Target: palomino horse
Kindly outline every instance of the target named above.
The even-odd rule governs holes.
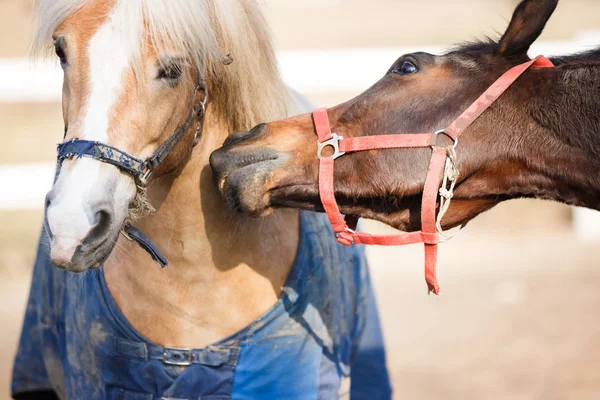
[[[36,4],[36,49],[51,43],[64,71],[63,102],[65,137],[59,148],[59,165],[54,186],[47,196],[45,230],[49,239],[49,255],[39,250],[19,352],[16,357],[12,390],[15,397],[42,396],[81,399],[109,399],[336,398],[343,377],[349,375],[352,360],[359,375],[353,379],[351,391],[355,398],[372,395],[390,397],[380,329],[363,252],[334,245],[327,222],[319,215],[288,210],[261,221],[230,214],[214,184],[208,163],[211,152],[222,144],[230,131],[248,129],[260,121],[285,117],[289,102],[287,90],[281,82],[266,25],[253,0],[39,0]],[[162,269],[145,250],[168,267]],[[359,379],[375,372],[375,379]]]
[[[548,199],[600,210],[600,179],[596,173],[600,166],[600,154],[593,142],[600,132],[600,51],[555,58],[530,60],[527,53],[557,6],[558,0],[525,0],[519,4],[507,29],[500,40],[464,44],[443,55],[417,53],[401,56],[381,80],[356,98],[327,110],[305,115],[257,126],[247,134],[233,134],[224,147],[213,154],[211,161],[221,189],[235,207],[255,215],[265,215],[277,207],[292,207],[313,210],[333,209],[331,221],[339,225],[341,239],[347,242],[425,242],[427,246],[437,244],[436,197],[441,182],[445,156],[451,153],[454,184],[442,188],[441,194],[452,201],[439,225],[439,230],[460,226],[504,200],[522,197]],[[342,213],[376,219],[404,231],[428,231],[429,237],[414,235],[398,239],[380,240],[354,233],[336,213],[335,200]],[[432,176],[428,199],[423,196],[428,166]],[[330,148],[317,155],[317,132],[321,145],[335,145],[336,154]],[[429,287],[437,292],[433,270]],[[418,132],[424,135],[379,135]],[[424,214],[432,217],[422,221],[422,196]],[[442,161],[433,169],[434,157]],[[356,151],[371,150],[342,155],[343,151]],[[416,147],[400,149],[382,149],[386,147]],[[325,160],[325,173],[319,176]]]

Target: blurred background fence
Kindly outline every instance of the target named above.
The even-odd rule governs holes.
[[[368,249],[388,343],[389,362],[398,398],[421,399],[600,399],[600,293],[600,272],[598,268],[600,220],[598,213],[542,201],[520,200],[504,204],[476,219],[463,234],[441,248],[439,267],[444,296],[439,299],[425,297],[422,270],[422,248]],[[416,2],[401,0],[265,0],[265,12],[276,39],[281,69],[288,84],[319,105],[333,105],[361,92],[378,79],[399,55],[416,50],[438,53],[451,44],[488,35],[494,37],[506,27],[517,0],[423,0]],[[0,0],[0,223],[0,317],[4,328],[0,334],[0,399],[8,397],[8,379],[25,302],[42,216],[43,197],[52,183],[56,144],[61,140],[63,130],[60,104],[61,70],[53,60],[30,61],[27,54],[32,3],[28,0]],[[531,54],[565,54],[600,45],[600,0],[563,0]],[[387,229],[369,223],[370,229]]]

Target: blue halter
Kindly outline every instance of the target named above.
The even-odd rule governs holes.
[[[95,141],[73,139],[62,143],[57,146],[59,171],[64,159],[87,157],[116,166],[123,171],[133,176],[137,185],[144,187],[153,173],[167,157],[197,119],[198,123],[194,139],[194,147],[197,143],[201,133],[201,126],[206,110],[206,106],[208,99],[208,91],[203,83],[199,82],[195,89],[194,96],[194,106],[185,122],[177,127],[173,134],[162,144],[156,152],[145,160],[133,156],[112,146]],[[168,265],[168,261],[148,237],[139,229],[126,222],[120,232],[129,240],[134,241],[150,254],[150,256],[164,268]],[[200,103],[198,95],[199,90],[204,92],[204,98]]]

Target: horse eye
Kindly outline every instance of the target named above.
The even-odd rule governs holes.
[[[393,71],[393,73],[400,75],[410,75],[418,72],[419,71],[417,67],[413,64],[411,62],[405,61],[398,67],[396,67]]]
[[[64,51],[64,50],[60,44],[55,44],[55,52],[57,56],[60,60],[61,64],[65,65],[67,61],[65,52]]]
[[[181,78],[183,72],[181,66],[175,63],[162,66],[159,70],[158,74],[157,79],[162,79],[170,81],[173,81]]]

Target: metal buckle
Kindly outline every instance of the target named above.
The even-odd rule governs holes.
[[[164,348],[162,361],[164,364],[178,366],[190,366],[193,361],[193,350],[189,348]]]
[[[357,232],[356,231],[349,228],[350,227],[345,227],[344,231],[335,233],[335,235],[336,239],[337,239],[341,238],[343,233],[348,233],[353,236],[357,234]],[[351,244],[352,245],[356,244],[355,243],[354,237],[353,239],[352,237]]]
[[[434,149],[437,147],[437,140],[438,136],[442,134],[453,140],[453,142],[452,149],[456,149],[456,148],[458,144],[458,138],[454,138],[450,136],[450,135],[446,133],[445,129],[441,129],[433,133],[433,135],[435,138],[435,145],[432,145],[431,148]]]
[[[147,166],[146,168],[147,168],[145,172],[143,174],[139,175],[139,180],[142,186],[146,186],[153,172],[153,169],[152,169]]]
[[[134,239],[127,233],[126,232],[123,227],[120,231],[121,235],[126,239],[129,241],[134,241]]]
[[[344,155],[346,152],[339,152],[339,142],[344,138],[333,132],[332,138],[324,142],[318,142],[318,158],[321,159],[322,157],[322,150],[327,147],[330,146],[333,148],[334,152],[333,156],[332,156],[334,160]]]
[[[356,235],[357,233],[356,231],[351,229],[348,226],[347,228],[346,226],[345,231],[353,235]]]

